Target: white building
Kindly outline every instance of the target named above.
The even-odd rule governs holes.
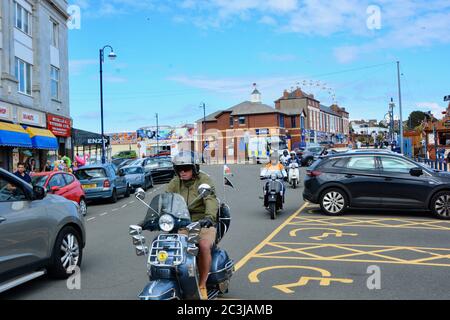
[[[68,4],[66,0],[1,0],[0,5],[0,166],[10,170],[15,166],[17,161],[32,157],[38,161],[38,165],[42,166],[50,155],[49,150],[54,149],[52,155],[55,156],[55,151],[61,155],[68,154],[71,147],[71,123],[69,101],[68,60],[68,34],[67,21],[69,17],[66,12]],[[31,147],[20,128],[26,129],[31,139]]]

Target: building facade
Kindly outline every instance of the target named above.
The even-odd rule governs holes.
[[[44,166],[46,161],[68,154],[72,148],[71,135],[72,121],[70,117],[68,67],[68,34],[67,21],[69,17],[66,12],[68,4],[66,0],[1,0],[0,5],[0,166],[11,171],[18,162],[34,157],[38,167]],[[29,135],[28,140],[25,133]]]

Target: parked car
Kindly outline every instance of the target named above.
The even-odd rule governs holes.
[[[130,151],[121,151],[116,154],[113,156],[111,157],[114,159],[135,159],[137,158],[137,154],[136,151],[132,150]]]
[[[119,158],[121,159],[114,159],[112,160],[112,164],[114,164],[118,169],[125,166],[130,164],[135,161],[137,160],[135,159],[125,159]]]
[[[117,202],[118,196],[122,195],[125,197],[129,197],[131,193],[132,189],[131,185],[128,183],[124,174],[119,175],[119,172],[113,164],[108,163],[106,164],[96,164],[83,167],[77,170],[74,174],[80,182],[85,192],[87,201],[96,200],[107,199],[112,203]]]
[[[40,186],[32,186],[14,175],[0,168],[0,293],[41,276],[48,272],[52,277],[64,279],[68,277],[75,266],[80,267],[86,240],[84,219],[77,204],[62,197],[46,193],[45,189]]]
[[[76,178],[73,174],[69,173],[61,172],[45,172],[33,174],[32,179],[32,186],[40,186],[44,188],[47,193],[55,194],[63,197],[69,200],[74,201],[79,205],[81,213],[82,213],[84,217],[87,213],[87,209],[86,196],[80,182]]]
[[[152,178],[154,183],[163,183],[168,182],[175,176],[175,172],[174,170],[172,161],[169,159],[153,159],[153,161],[147,163],[146,170],[150,170]]]
[[[429,210],[438,218],[450,220],[450,174],[431,169],[421,164],[415,162],[401,155],[390,152],[368,152],[349,152],[332,155],[320,159],[309,168],[305,179],[303,199],[320,205],[324,214],[336,216],[342,215],[348,207],[359,208],[375,208]]]
[[[311,166],[314,162],[314,161],[318,159],[326,149],[326,148],[319,146],[310,146],[310,147],[299,149],[299,151],[297,151],[297,155],[300,159],[302,164],[302,166],[307,166],[307,167]]]
[[[149,188],[153,187],[153,181],[151,173],[147,175],[143,167],[130,165],[131,166],[125,166],[118,170],[123,172],[128,183],[130,184],[134,191],[138,188],[142,188],[146,191]]]

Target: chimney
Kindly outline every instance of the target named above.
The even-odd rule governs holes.
[[[285,89],[283,93],[283,98],[288,98],[289,96],[289,92]]]

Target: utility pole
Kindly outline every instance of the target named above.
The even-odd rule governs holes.
[[[156,114],[156,132],[157,148],[156,154],[158,157],[159,153],[159,116],[157,112]]]
[[[204,118],[203,116],[202,131],[201,145],[202,147],[201,151],[202,155],[202,163],[205,163],[204,154],[205,145],[204,136],[205,129],[206,117],[206,105],[207,104],[203,103],[200,106],[200,108],[203,108]]]
[[[400,145],[402,155],[404,153],[403,136],[403,124],[402,105],[401,85],[400,72],[400,63],[401,62],[397,61],[397,65],[398,81],[398,85],[399,101],[400,121],[399,127],[400,129]]]

